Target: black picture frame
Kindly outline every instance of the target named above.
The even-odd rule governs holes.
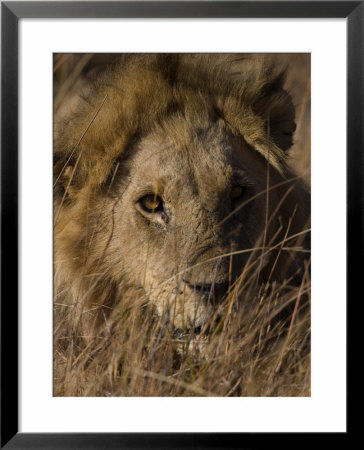
[[[363,291],[358,286],[364,272],[363,261],[363,221],[364,121],[364,1],[192,1],[146,1],[104,2],[100,1],[64,2],[36,2],[1,2],[1,256],[1,448],[18,449],[118,449],[211,448],[218,449],[271,447],[278,444],[282,447],[289,445],[307,445],[310,435],[285,434],[284,438],[278,433],[138,433],[134,434],[126,433],[18,433],[18,274],[18,91],[18,21],[22,18],[242,18],[346,18],[347,22],[347,230],[347,301]],[[348,420],[347,432],[335,434],[335,443],[339,445],[349,438],[350,425]],[[324,438],[327,442],[327,434],[315,434],[315,445]]]

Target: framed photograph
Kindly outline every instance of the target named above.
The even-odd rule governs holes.
[[[347,301],[360,278],[362,209],[363,131],[363,43],[364,7],[362,2],[168,2],[2,2],[2,160],[1,447],[10,448],[241,448],[264,445],[264,441],[307,439],[335,432],[337,439],[347,439]]]

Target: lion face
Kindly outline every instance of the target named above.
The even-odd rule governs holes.
[[[135,146],[132,157],[123,164],[128,175],[121,180],[114,191],[115,203],[113,213],[114,230],[110,247],[120,255],[119,265],[126,273],[128,282],[143,289],[160,314],[167,312],[171,323],[177,328],[201,328],[213,314],[245,265],[263,230],[259,224],[264,224],[265,198],[251,199],[264,189],[262,175],[266,170],[264,162],[252,152],[247,143],[234,137],[221,120],[212,123],[208,121],[197,129],[188,124],[182,116],[176,116],[168,119],[164,126],[139,141]],[[254,220],[250,219],[254,211]]]

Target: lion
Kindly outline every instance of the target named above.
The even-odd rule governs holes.
[[[218,318],[223,300],[235,288],[254,275],[258,289],[274,282],[300,284],[305,270],[305,249],[309,249],[309,195],[306,186],[289,168],[286,155],[292,145],[295,128],[295,109],[290,95],[284,88],[285,72],[275,65],[274,57],[261,55],[139,54],[125,57],[91,80],[63,114],[54,121],[54,289],[57,302],[74,306],[78,312],[74,317],[74,326],[81,327],[84,335],[95,335],[105,326],[114,309],[134,292],[144,298],[150,307],[179,333],[204,333],[211,324],[211,317]]]

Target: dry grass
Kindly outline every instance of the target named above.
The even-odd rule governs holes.
[[[308,252],[304,277],[298,286],[287,280],[283,283],[268,282],[263,286],[259,281],[259,269],[262,258],[273,249],[268,246],[252,250],[247,266],[228,292],[216,314],[198,335],[189,334],[182,330],[178,332],[170,327],[167,317],[159,317],[148,305],[142,292],[128,290],[119,306],[112,313],[98,336],[82,336],[75,318],[77,305],[71,306],[60,304],[55,295],[54,312],[54,396],[310,396],[310,273]],[[291,156],[293,168],[309,183],[310,175],[310,78],[309,55],[278,55],[283,65],[289,63],[287,89],[291,92],[296,108],[297,130]],[[71,92],[89,71],[95,71],[114,58],[109,55],[56,55],[54,62],[55,83],[54,88],[54,105],[56,115],[67,103]],[[298,237],[281,243],[281,251],[302,252]]]
[[[223,313],[217,324],[211,317],[212,332],[206,337],[187,335],[185,341],[175,335],[164,319],[156,316],[145,304],[145,298],[134,296],[128,304],[124,303],[114,312],[103,333],[98,336],[86,339],[69,326],[72,308],[56,304],[54,394],[60,396],[286,396],[307,396],[310,392],[310,359],[309,350],[310,316],[307,304],[310,286],[308,272],[300,288],[287,286],[269,286],[266,292],[260,292],[253,297],[250,284],[241,277],[222,305]]]

